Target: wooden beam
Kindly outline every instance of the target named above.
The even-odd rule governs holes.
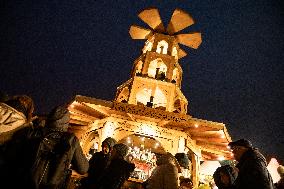
[[[203,137],[197,136],[199,137],[194,136],[190,137],[194,140],[198,141],[202,141],[207,142],[205,141],[216,143],[224,143],[228,142],[226,138],[216,137]]]
[[[201,126],[203,125],[196,127],[195,126],[189,127],[184,129],[185,132],[194,133],[200,132],[211,131],[216,131],[220,130],[216,128],[212,128],[207,126]]]
[[[210,143],[197,141],[196,145],[197,143],[197,145],[202,147],[203,148],[209,149],[217,151],[223,151],[221,152],[231,153],[230,149],[227,148],[227,145],[219,145],[219,143],[215,144],[217,143],[213,144],[215,143]]]

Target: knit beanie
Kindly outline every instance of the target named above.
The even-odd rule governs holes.
[[[242,146],[248,148],[252,148],[253,147],[251,142],[249,140],[245,139],[240,139],[229,143],[230,148],[234,147],[235,146]]]
[[[113,147],[116,151],[120,157],[124,158],[128,153],[128,146],[122,143],[118,143],[120,144],[115,144]]]
[[[113,138],[111,137],[107,137],[102,143],[103,145],[103,143],[107,144],[110,149],[114,147],[113,146],[118,142]]]
[[[69,125],[68,123],[70,120],[70,114],[68,110],[65,106],[57,106],[48,114],[47,119],[47,126],[50,127],[61,127],[65,129],[66,130]]]

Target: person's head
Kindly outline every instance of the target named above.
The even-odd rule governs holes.
[[[105,155],[110,153],[112,150],[114,145],[117,143],[115,139],[111,137],[107,137],[102,143],[102,151]]]
[[[128,148],[129,150],[128,146],[122,143],[118,143],[120,144],[116,144],[113,146],[113,150],[111,151],[111,155],[112,159],[124,159],[125,157],[128,153]]]
[[[284,166],[280,165],[277,169],[277,171],[281,178],[283,178],[284,176]]]
[[[235,160],[239,161],[244,153],[248,150],[252,148],[252,143],[248,140],[244,139],[240,139],[229,143],[229,147],[231,148],[232,152],[234,155]]]
[[[34,103],[31,97],[30,97],[26,95],[18,95],[11,97],[9,100],[5,101],[6,104],[12,107],[21,112],[26,116],[27,122],[31,122],[34,110]]]
[[[63,106],[58,106],[52,109],[50,113],[48,114],[46,122],[46,126],[50,128],[57,128],[62,130],[67,131],[68,129],[70,118],[70,112],[68,110],[66,106],[62,105]]]
[[[134,156],[132,154],[128,154],[125,159],[129,162],[132,162],[134,160]]]
[[[182,189],[192,189],[193,187],[193,183],[191,179],[189,178],[181,178],[180,181],[180,185]]]
[[[223,165],[225,166],[218,167],[214,173],[213,175],[214,181],[217,187],[221,189],[221,188],[226,187],[233,185],[237,177],[237,173],[238,175],[236,168],[230,165]]]
[[[225,185],[223,186],[229,186],[230,184],[230,177],[226,172],[222,171],[220,171],[220,178],[221,182]]]

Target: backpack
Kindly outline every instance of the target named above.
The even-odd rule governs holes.
[[[72,148],[71,145],[75,135],[70,135],[70,133],[60,132],[51,132],[46,135],[42,138],[41,138],[36,151],[35,159],[32,166],[30,171],[31,177],[31,181],[34,188],[39,189],[49,189],[62,188],[65,181],[71,172],[69,168],[72,159],[72,155],[75,149]]]

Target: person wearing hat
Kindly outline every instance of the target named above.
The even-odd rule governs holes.
[[[284,189],[284,166],[280,165],[279,166],[277,169],[277,171],[280,177],[280,180],[276,183],[275,184],[276,189]]]
[[[267,167],[267,163],[265,158],[258,149],[253,147],[252,143],[248,140],[244,139],[241,139],[236,141],[228,143],[231,149],[235,159],[239,163],[235,166],[238,168],[238,176],[235,182],[236,189],[273,189],[274,187],[272,178],[269,172],[266,167]]]
[[[237,170],[234,166],[230,165],[224,165],[222,166],[217,168],[214,173],[213,176],[213,177],[215,184],[218,188],[219,189],[235,189],[234,184],[238,174],[237,171]]]
[[[113,150],[113,146],[117,143],[115,139],[111,137],[107,137],[102,143],[102,150],[99,152],[94,153],[90,160],[89,161],[89,168],[87,177],[81,179],[80,183],[81,183],[82,188],[86,189],[90,188],[94,188],[97,184],[98,180],[102,177],[102,174],[106,168],[109,163],[110,159],[111,151]]]
[[[135,167],[135,165],[125,160],[125,158],[128,153],[128,146],[122,143],[120,143],[113,146],[113,150],[111,152],[111,159],[110,157],[111,162],[110,163],[103,173],[103,175],[99,181],[98,182],[97,188],[100,189],[120,189],[125,181],[129,178],[130,174],[134,171]]]
[[[4,144],[13,138],[13,134],[18,131],[22,129],[24,127],[28,127],[33,125],[31,123],[32,121],[34,109],[34,103],[32,98],[26,95],[17,95],[9,98],[1,97],[2,98],[0,102],[0,145]]]

